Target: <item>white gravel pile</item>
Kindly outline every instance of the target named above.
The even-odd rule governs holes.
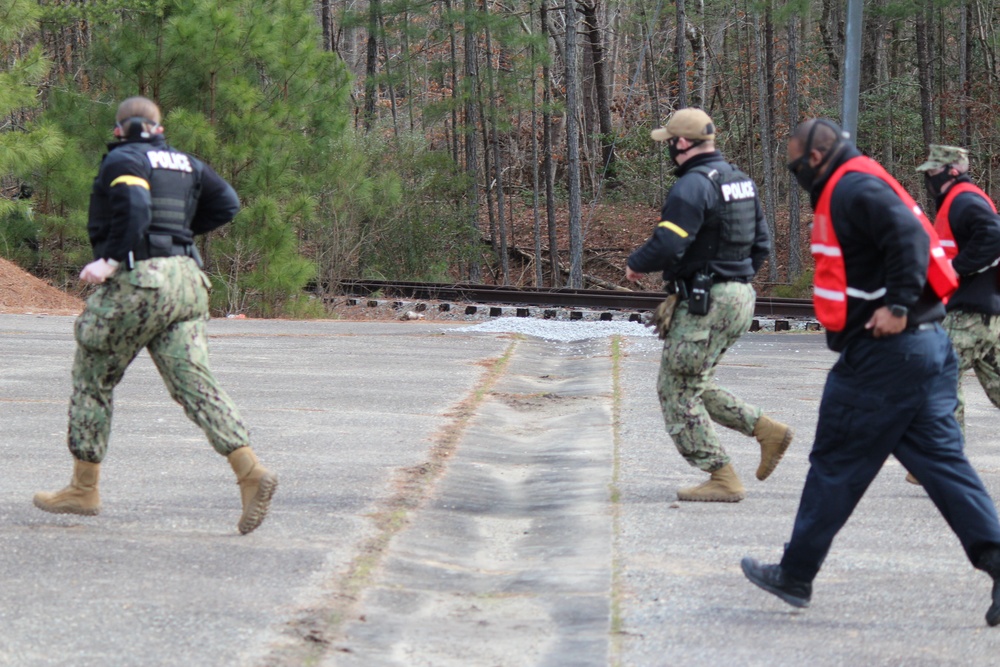
[[[654,336],[653,330],[638,322],[622,321],[561,321],[532,318],[503,317],[470,326],[452,329],[448,331],[463,332],[517,333],[560,342],[569,342],[608,337],[616,335],[650,337]]]

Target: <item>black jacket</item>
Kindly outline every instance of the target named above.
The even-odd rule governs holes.
[[[718,186],[703,174],[691,173],[692,168],[703,165],[725,173],[736,170],[718,151],[693,156],[677,170],[678,179],[669,192],[661,213],[661,223],[668,222],[680,229],[683,234],[659,223],[651,238],[631,254],[627,263],[632,270],[641,273],[663,271],[664,281],[690,277],[695,271],[685,271],[679,276],[678,269],[683,266],[685,253],[691,245],[709,214],[720,203]],[[755,237],[749,256],[739,261],[708,261],[708,270],[723,278],[751,278],[759,269],[770,253],[770,239],[765,217],[759,200],[756,196],[756,228]]]
[[[126,262],[130,251],[138,247],[150,225],[156,193],[150,191],[154,168],[147,154],[152,149],[181,154],[168,146],[162,135],[153,135],[150,139],[122,141],[110,144],[92,188],[88,224],[88,231],[96,260],[102,258]],[[239,210],[239,199],[233,188],[207,165],[193,157],[186,156],[188,170],[175,172],[183,179],[180,189],[191,190],[194,204],[189,220],[185,220],[176,242],[190,242],[193,235],[206,233],[231,221]]]
[[[979,194],[967,191],[956,196],[951,205],[948,218],[959,251],[951,264],[960,277],[959,289],[949,299],[946,309],[991,314],[1000,314],[1000,288],[998,288],[999,271],[995,264],[1000,254],[1000,218]],[[957,180],[970,181],[968,176],[964,175]],[[937,202],[939,207],[944,197],[939,197]]]
[[[886,292],[883,298],[871,300],[848,296],[847,323],[841,332],[827,331],[827,343],[831,350],[842,351],[855,337],[872,335],[864,328],[876,309],[885,305],[902,305],[909,309],[907,326],[913,326],[943,319],[945,307],[926,283],[929,258],[929,237],[916,217],[899,198],[888,184],[873,175],[850,171],[839,180],[831,197],[831,220],[843,255],[848,285],[867,292],[875,292],[884,286]],[[843,162],[860,154],[854,147],[849,147],[832,161],[824,177],[815,184],[811,192],[813,209],[829,177]]]

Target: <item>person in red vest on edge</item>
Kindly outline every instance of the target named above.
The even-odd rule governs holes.
[[[906,191],[877,162],[861,155],[838,125],[827,120],[815,119],[799,124],[788,144],[789,169],[810,196],[814,212],[812,250],[815,258],[814,303],[819,321],[826,327],[827,345],[841,355],[828,375],[821,402],[809,469],[791,536],[780,563],[764,565],[749,556],[740,562],[748,580],[795,607],[809,606],[813,583],[834,539],[889,456],[893,455],[918,479],[960,541],[972,565],[993,577],[992,601],[985,618],[990,627],[1000,624],[1000,525],[994,503],[963,452],[962,433],[955,415],[958,360],[940,321],[946,316],[943,301],[959,284],[927,218]]]
[[[947,302],[947,315],[943,323],[959,358],[959,378],[970,368],[974,370],[987,396],[995,406],[1000,407],[1000,288],[1000,217],[994,204],[987,194],[973,183],[967,173],[969,168],[968,152],[963,148],[940,145],[929,145],[929,158],[916,169],[924,173],[927,190],[936,201],[938,211],[934,226],[946,255],[959,277],[958,289]],[[960,426],[964,426],[964,400],[959,379],[957,417]],[[908,481],[920,483],[908,475]]]

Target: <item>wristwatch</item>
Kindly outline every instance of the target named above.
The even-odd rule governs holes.
[[[893,304],[887,306],[890,312],[894,317],[898,318],[902,318],[908,316],[908,307],[901,305]]]

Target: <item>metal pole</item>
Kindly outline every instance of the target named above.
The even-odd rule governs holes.
[[[848,0],[847,9],[844,72],[841,115],[843,129],[850,133],[851,139],[856,142],[856,137],[858,122],[858,103],[860,83],[860,71],[863,0]]]

